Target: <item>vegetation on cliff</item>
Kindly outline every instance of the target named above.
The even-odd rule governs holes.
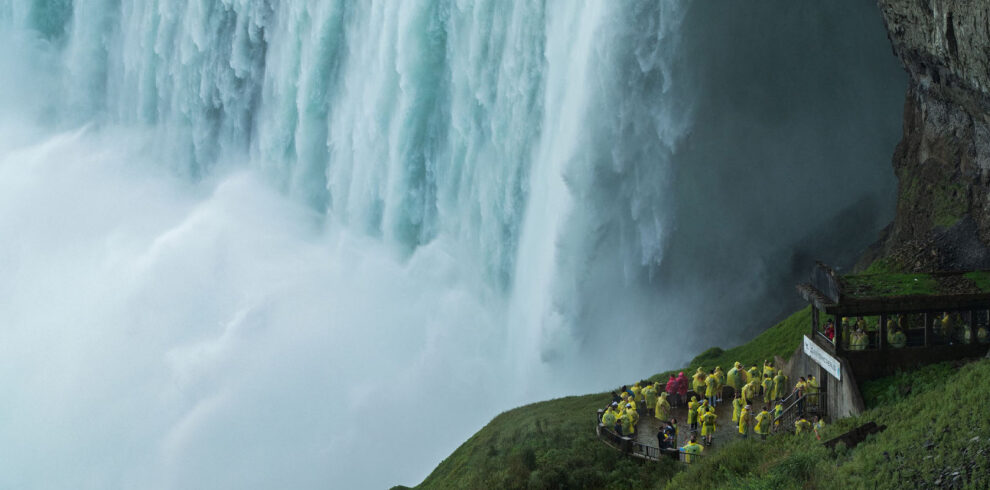
[[[909,485],[944,485],[973,488],[990,487],[990,412],[990,405],[985,402],[990,392],[990,359],[971,363],[942,363],[862,384],[862,390],[868,410],[858,417],[844,419],[825,428],[822,439],[828,439],[869,421],[888,426],[886,431],[871,436],[853,449],[840,444],[835,452],[825,448],[812,436],[773,435],[765,441],[755,439],[735,441],[708,453],[699,463],[687,466],[671,462],[649,463],[627,457],[596,439],[593,426],[594,412],[610,400],[607,393],[562,398],[525,406],[500,414],[441,463],[419,488],[863,488],[899,488]],[[810,319],[810,308],[804,308],[745,344],[728,350],[712,348],[698,356],[685,368],[727,366],[736,360],[749,364],[794,353]],[[653,377],[666,379],[667,372]]]
[[[966,364],[945,363],[928,366],[915,371],[864,383],[863,392],[869,409],[860,416],[843,419],[824,429],[823,440],[837,436],[861,424],[871,421],[888,426],[885,431],[870,436],[855,448],[847,448],[840,443],[834,451],[828,450],[810,435],[803,438],[786,434],[772,436],[766,441],[752,440],[735,442],[712,453],[710,457],[674,476],[667,486],[680,489],[725,488],[893,488],[944,486],[952,488],[990,488],[990,429],[985,422],[990,419],[990,406],[985,402],[990,388],[986,382],[990,377],[990,359]]]
[[[645,464],[641,461],[627,457],[598,440],[594,431],[594,414],[611,400],[608,392],[550,400],[521,407],[500,414],[456,450],[429,475],[419,488],[650,488],[674,475],[682,467],[672,461]],[[749,364],[761,363],[776,356],[787,357],[795,351],[810,320],[810,308],[805,308],[765,331],[749,343],[727,350],[712,348],[695,358],[686,369],[720,366],[727,369],[736,360]],[[653,378],[666,380],[669,373],[656,374]]]

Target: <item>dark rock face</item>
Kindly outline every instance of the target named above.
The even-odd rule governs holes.
[[[904,107],[904,135],[894,154],[893,165],[899,181],[897,214],[875,253],[892,257],[898,265],[913,270],[990,268],[990,111],[990,2],[967,0],[878,0],[893,49],[910,75],[910,83]]]

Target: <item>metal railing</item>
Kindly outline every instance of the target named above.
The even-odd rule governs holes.
[[[798,397],[798,392],[793,392],[780,402],[785,407],[780,416],[774,417],[773,422],[772,432],[779,432],[781,431],[794,432],[794,423],[800,417],[809,414],[813,414],[821,416],[824,412],[822,404],[824,403],[822,393],[806,394],[802,394]],[[800,409],[803,404],[803,411]]]
[[[697,454],[688,454],[678,449],[661,448],[642,443],[630,437],[619,434],[613,430],[604,426],[605,425],[600,422],[605,409],[599,409],[596,414],[596,433],[600,439],[607,444],[620,451],[634,457],[651,461],[660,461],[661,457],[665,458],[676,459],[681,462],[690,464],[686,459],[688,456],[693,457],[703,457],[703,455]]]

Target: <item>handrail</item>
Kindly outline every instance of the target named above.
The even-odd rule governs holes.
[[[780,402],[783,404],[792,398],[796,398],[788,405],[786,405],[780,416],[774,417],[772,431],[776,432],[782,430],[791,431],[793,422],[795,421],[800,414],[797,413],[797,407],[801,401],[806,400],[809,395],[805,393],[801,394],[799,398],[796,396],[798,392],[793,392],[793,393]]]
[[[651,461],[659,461],[661,456],[665,455],[670,458],[676,453],[679,461],[687,464],[691,464],[685,460],[687,456],[696,457],[703,457],[703,455],[697,454],[689,454],[679,449],[661,448],[642,443],[632,438],[618,434],[613,430],[604,426],[600,421],[605,409],[599,409],[596,413],[596,434],[607,444],[621,451],[634,457]]]

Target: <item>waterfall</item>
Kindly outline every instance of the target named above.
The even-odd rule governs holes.
[[[21,470],[0,477],[0,486],[109,488],[382,486],[414,482],[498,411],[551,396],[602,389],[680,365],[702,347],[739,341],[790,307],[796,256],[849,262],[891,217],[894,183],[887,161],[897,137],[902,80],[874,8],[851,0],[822,7],[768,1],[757,6],[719,6],[671,1],[545,1],[0,0],[0,36],[9,55],[0,72],[0,229],[0,322],[10,326],[0,338],[8,363],[0,373],[13,401],[0,426],[0,436],[25,449],[4,459]],[[827,200],[805,198],[823,188],[838,190]],[[818,240],[842,232],[848,240]]]

